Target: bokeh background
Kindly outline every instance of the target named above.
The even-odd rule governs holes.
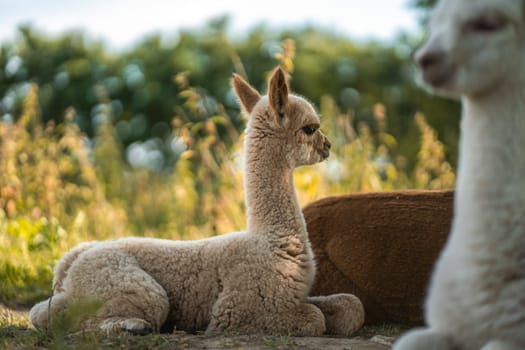
[[[245,123],[228,82],[233,72],[240,74],[261,91],[265,91],[268,74],[278,63],[288,72],[292,90],[312,101],[322,117],[322,128],[333,144],[330,160],[312,167],[298,169],[295,179],[301,204],[330,195],[399,189],[453,189],[457,156],[459,104],[432,96],[415,84],[415,69],[411,56],[424,36],[423,24],[433,1],[325,1],[321,3],[225,1],[94,1],[86,2],[1,0],[0,23],[0,304],[25,307],[51,294],[52,267],[66,250],[83,241],[133,235],[177,239],[197,239],[245,228],[242,176],[242,135]]]

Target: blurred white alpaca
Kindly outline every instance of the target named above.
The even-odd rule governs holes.
[[[394,349],[484,349],[525,349],[525,19],[525,2],[521,0],[440,0],[431,19],[429,39],[416,55],[423,79],[437,94],[450,97],[461,97],[463,108],[458,178],[455,202],[455,213],[451,236],[435,268],[426,305],[427,329],[411,331],[396,343]]]

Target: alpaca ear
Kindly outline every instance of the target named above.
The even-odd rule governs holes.
[[[251,113],[254,107],[261,97],[259,93],[251,86],[240,76],[234,73],[231,82],[234,91],[240,102],[241,107],[246,115],[247,116]]]
[[[268,93],[270,106],[281,119],[285,117],[285,108],[288,101],[288,93],[289,89],[285,73],[281,67],[277,67],[273,72],[269,80],[269,89]]]

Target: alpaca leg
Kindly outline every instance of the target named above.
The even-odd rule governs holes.
[[[107,331],[125,330],[134,333],[147,333],[153,330],[158,331],[166,319],[169,309],[169,302],[165,290],[157,283],[155,279],[142,269],[134,257],[124,252],[116,250],[91,250],[80,256],[71,266],[63,285],[64,291],[76,299],[81,299],[86,297],[95,298],[101,302],[102,306],[95,317],[87,324],[91,325],[96,324],[101,328]]]
[[[481,348],[481,350],[518,350],[523,349],[523,346],[518,346],[517,344],[506,341],[500,340],[494,340],[492,341],[491,341]]]
[[[289,312],[283,320],[286,325],[286,328],[291,329],[292,334],[300,336],[320,336],[324,334],[326,330],[326,321],[323,312],[315,305],[308,303],[302,303],[295,308],[290,310]]]
[[[111,317],[110,318],[106,318],[99,324],[99,328],[104,331],[108,333],[115,333],[124,330],[133,334],[139,335],[143,335],[148,334],[153,332],[154,330],[151,324],[143,319],[139,318]]]
[[[99,328],[110,333],[122,331],[127,331],[134,334],[146,334],[156,331],[158,332],[166,319],[169,309],[169,303],[167,295],[160,285],[148,275],[142,271],[143,275],[138,278],[128,280],[136,285],[123,288],[114,288],[114,298],[104,300],[101,320],[98,324]]]
[[[399,339],[396,342],[393,347],[393,350],[422,350],[420,349],[429,350],[455,350],[459,349],[451,337],[445,334],[437,332],[428,328],[418,329],[410,331],[405,334]]]
[[[273,310],[269,310],[262,304],[266,303],[273,308],[281,303],[269,300],[259,303],[254,303],[254,301],[260,300],[260,296],[251,296],[247,294],[242,295],[238,292],[227,293],[223,293],[216,302],[213,307],[211,319],[206,331],[207,334],[227,331],[231,331],[245,333],[288,334],[302,336],[319,336],[323,334],[325,330],[325,323],[324,316],[320,309],[314,305],[306,303],[302,303],[291,307],[284,307]]]
[[[308,297],[306,301],[318,307],[324,314],[326,322],[326,334],[349,336],[360,328],[361,328],[364,323],[365,317],[364,307],[360,300],[355,296],[351,294],[333,294],[335,295],[324,296]]]
[[[39,303],[32,307],[29,313],[29,318],[31,323],[35,328],[40,329],[45,329],[49,328],[49,324],[50,318],[48,313],[51,309],[51,315],[54,315],[63,313],[65,309],[69,299],[66,294],[62,293],[58,293],[51,298],[51,306],[50,303],[50,299],[47,299]]]

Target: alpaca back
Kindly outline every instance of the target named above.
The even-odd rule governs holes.
[[[310,295],[324,295],[343,292],[355,294],[365,305],[366,324],[379,324],[387,322],[396,322],[406,324],[423,324],[423,304],[431,272],[437,258],[447,239],[450,230],[453,206],[453,191],[396,191],[394,192],[364,193],[325,198],[307,205],[303,209],[310,239],[316,260],[318,273]]]

